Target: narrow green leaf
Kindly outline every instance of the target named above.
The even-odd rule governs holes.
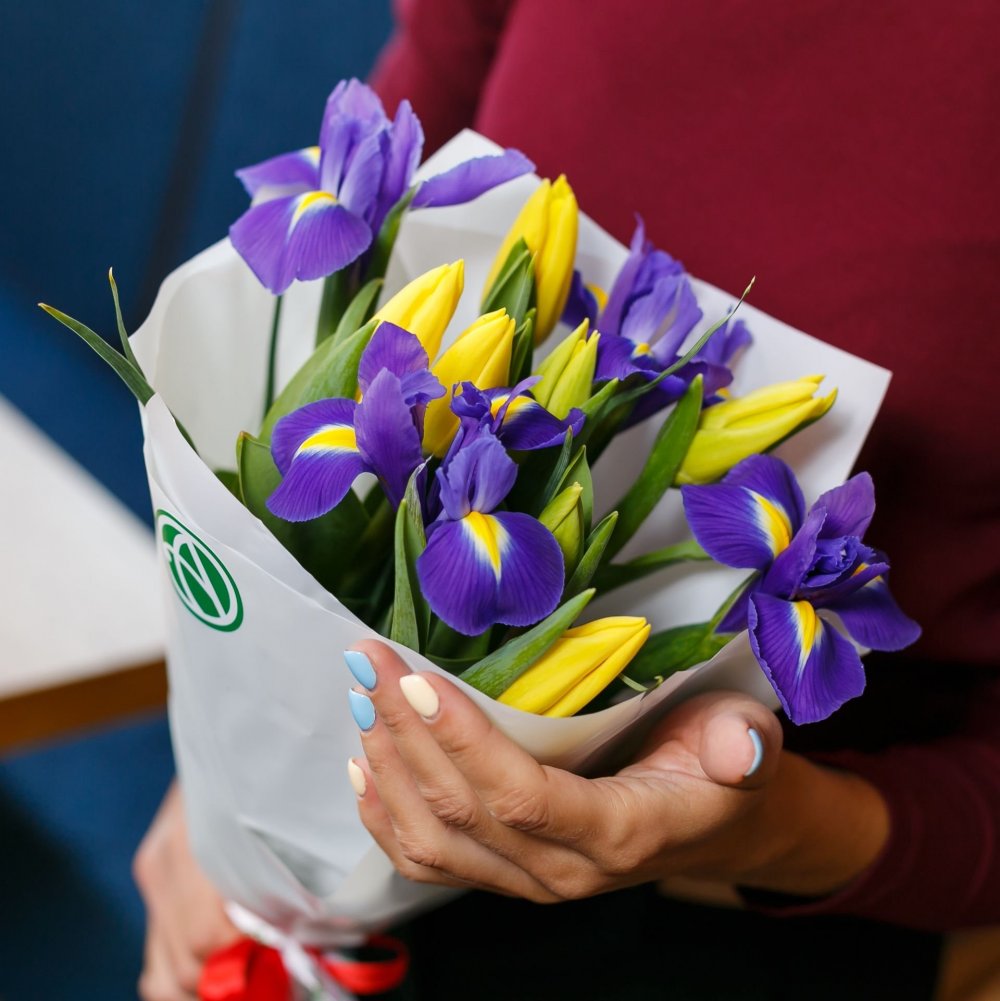
[[[39,307],[76,334],[115,371],[143,406],[155,393],[137,366],[113,348],[99,335],[88,327],[51,306],[40,303]]]
[[[483,300],[482,313],[488,313],[503,307],[519,326],[533,303],[535,292],[534,272],[531,252],[524,240],[520,239],[512,248],[503,267]]]
[[[242,503],[242,497],[239,484],[239,476],[236,471],[223,469],[215,469],[214,473],[218,480]]]
[[[524,512],[537,517],[553,495],[568,465],[573,445],[573,435],[568,429],[562,444],[557,450],[555,446],[525,453],[519,458],[519,467],[517,479],[506,501],[507,508]]]
[[[315,520],[297,523],[287,522],[273,515],[266,507],[266,500],[280,484],[281,476],[273,462],[269,447],[244,432],[237,441],[237,460],[240,495],[245,506],[260,519],[284,547],[329,591],[342,598],[337,589],[346,569],[350,567],[368,523],[368,518],[360,501],[351,490],[336,508]]]
[[[357,373],[361,356],[378,323],[373,320],[342,341],[327,338],[314,352],[284,388],[265,417],[259,438],[263,444],[269,443],[274,426],[281,417],[311,402],[332,397],[353,399],[357,389]]]
[[[403,501],[396,513],[395,532],[395,587],[391,639],[419,652],[426,650],[430,611],[420,590],[416,564],[426,545],[426,541],[418,491],[416,486],[418,473],[411,475]]]
[[[355,296],[343,314],[332,338],[338,342],[344,341],[352,334],[366,324],[371,318],[376,301],[384,283],[383,278],[375,278],[364,285]]]
[[[511,640],[499,649],[485,657],[472,667],[462,673],[459,677],[488,696],[495,698],[501,694],[556,641],[581,613],[596,592],[592,588],[568,600],[536,626]]]
[[[714,632],[709,622],[676,627],[651,635],[641,650],[628,666],[627,674],[630,679],[647,687],[655,687],[668,676],[709,660],[731,640],[734,634],[722,634]]]
[[[660,429],[644,468],[630,489],[615,507],[619,513],[619,520],[612,539],[605,552],[605,560],[610,560],[632,537],[674,481],[677,471],[686,455],[698,425],[702,400],[702,380],[700,376],[695,378]]]
[[[125,327],[121,310],[117,285],[113,275],[113,270],[109,268],[108,277],[112,293],[116,318],[116,322],[124,354],[126,358],[135,368],[138,372],[142,373],[142,369],[135,356],[130,343],[128,334]]]
[[[595,527],[586,540],[584,553],[566,586],[563,595],[564,601],[580,593],[589,586],[598,570],[606,548],[614,530],[618,516],[618,511],[612,511]],[[596,589],[601,590],[602,586],[598,581]]]
[[[578,449],[562,477],[555,491],[557,493],[576,482],[580,484],[583,489],[580,500],[583,513],[585,532],[590,533],[592,525],[594,496],[593,482],[589,464],[586,455],[586,446]]]
[[[601,567],[595,578],[597,587],[604,593],[643,578],[675,564],[691,561],[706,561],[712,558],[693,540],[679,543],[644,554],[623,564],[607,564]]]
[[[384,278],[395,242],[405,213],[418,189],[414,186],[409,189],[390,210],[382,224],[370,251],[369,265],[365,277],[366,281]]]
[[[509,382],[511,386],[515,385],[530,374],[533,362],[534,332],[536,310],[533,306],[527,312],[516,332],[513,340]]]

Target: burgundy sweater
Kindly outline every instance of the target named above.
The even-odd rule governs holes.
[[[880,789],[891,809],[891,839],[879,860],[851,886],[833,897],[788,908],[795,913],[848,913],[934,930],[1000,921],[1000,460],[996,372],[1000,357],[1000,136],[996,127],[1000,98],[1000,8],[990,0],[962,3],[852,0],[764,4],[727,0],[708,4],[620,0],[397,0],[398,30],[375,71],[374,82],[390,110],[407,96],[422,119],[431,150],[466,125],[530,155],[543,176],[566,172],[585,211],[626,243],[638,209],[652,239],[706,281],[737,291],[755,274],[754,305],[894,372],[890,391],[858,466],[875,476],[879,511],[866,538],[891,555],[893,592],[925,630],[920,643],[903,654],[868,658],[869,691],[826,723],[787,733],[788,745],[864,775]]]

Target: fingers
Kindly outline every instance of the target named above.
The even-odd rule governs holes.
[[[182,985],[165,939],[156,923],[151,920],[148,923],[143,968],[138,985],[138,995],[142,1001],[196,1001],[197,983],[189,990]]]

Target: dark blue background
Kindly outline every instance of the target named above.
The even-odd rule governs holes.
[[[0,393],[16,404],[142,518],[150,520],[137,412],[132,396],[88,349],[36,307],[38,300],[56,305],[112,339],[115,327],[105,272],[113,265],[130,330],[142,322],[162,277],[184,260],[222,236],[247,203],[233,170],[271,155],[315,143],[325,97],[340,77],[366,74],[390,27],[388,0],[174,0],[152,3],[48,1],[5,5],[0,10],[0,133],[3,137],[0,195]],[[141,960],[142,910],[128,873],[132,854],[173,772],[166,726],[159,716],[0,760],[0,997],[7,1001],[115,1001],[133,998]]]

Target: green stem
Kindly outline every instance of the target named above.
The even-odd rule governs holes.
[[[283,295],[277,295],[275,301],[270,336],[264,410],[265,415],[269,412],[274,401],[275,389],[275,377],[278,335],[283,299]]]

